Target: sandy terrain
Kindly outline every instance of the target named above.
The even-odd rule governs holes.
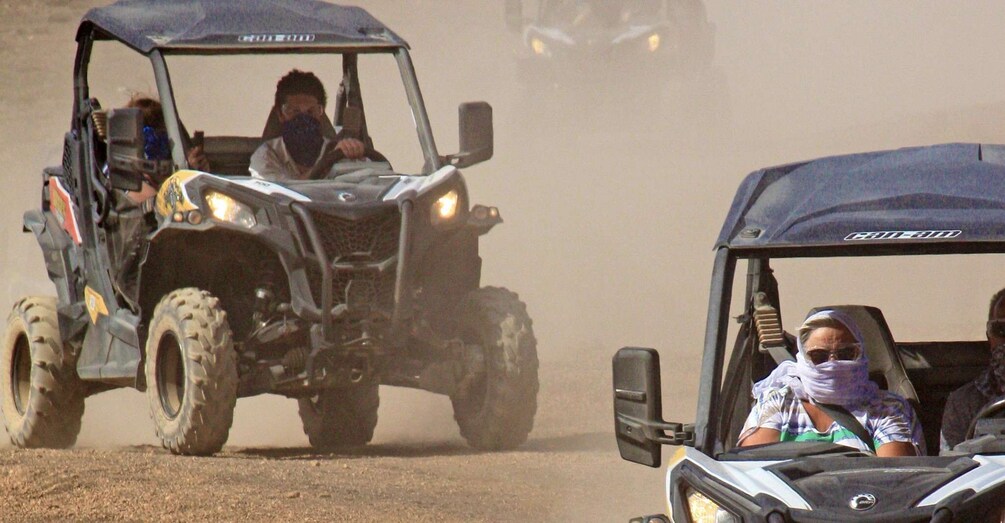
[[[728,98],[705,96],[699,89],[646,105],[620,103],[632,96],[626,87],[590,83],[563,102],[542,105],[515,81],[515,38],[505,31],[499,1],[378,0],[361,3],[410,42],[441,152],[456,148],[456,104],[485,98],[496,108],[497,158],[466,173],[474,201],[499,206],[507,222],[483,241],[484,281],[518,290],[534,317],[542,364],[539,414],[530,441],[516,452],[473,453],[458,436],[447,399],[409,390],[382,389],[381,419],[373,445],[354,453],[316,455],[309,450],[292,401],[273,397],[240,400],[228,446],[215,458],[174,457],[156,446],[143,395],[126,389],[89,398],[78,447],[69,451],[24,451],[0,444],[0,520],[332,520],[514,521],[545,520],[622,521],[633,515],[663,511],[663,473],[619,460],[611,431],[609,357],[622,345],[656,346],[663,352],[666,418],[685,421],[692,417],[714,239],[738,181],[756,167],[835,153],[949,141],[1003,141],[1003,62],[996,58],[1005,41],[999,27],[1005,7],[994,1],[968,3],[966,14],[946,3],[905,1],[813,3],[708,0],[709,14],[718,27],[717,67],[728,83]],[[0,307],[25,294],[52,294],[33,238],[20,232],[20,214],[37,201],[40,168],[57,162],[70,115],[73,39],[78,19],[95,1],[0,0],[0,152],[6,203],[0,207]],[[980,333],[962,319],[979,315],[985,296],[957,300],[953,320],[966,337]],[[917,306],[883,306],[897,334],[897,319],[918,312]],[[729,108],[727,123],[704,117],[703,108]],[[973,281],[996,281],[991,267],[983,267]],[[892,291],[876,293],[896,305]]]

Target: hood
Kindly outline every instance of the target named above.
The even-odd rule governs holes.
[[[968,457],[934,457],[879,459],[869,456],[856,457],[812,457],[780,463],[766,468],[785,482],[809,504],[814,511],[823,511],[842,519],[865,516],[872,518],[892,518],[917,505],[930,494],[952,480],[978,467],[978,463]]]
[[[690,488],[716,501],[722,510],[740,517],[777,512],[783,513],[791,521],[863,521],[888,522],[928,521],[937,513],[950,516],[952,521],[998,521],[1005,506],[1005,455],[981,455],[881,458],[847,449],[841,453],[838,445],[810,445],[805,452],[815,451],[819,454],[786,458],[776,455],[772,445],[722,453],[717,460],[691,447],[686,447],[671,461],[666,483],[667,499],[675,514],[684,514],[689,502],[682,494]]]
[[[288,188],[307,197],[313,202],[322,203],[336,203],[356,205],[363,205],[381,201],[383,197],[403,177],[395,175],[370,175],[356,177],[342,176],[334,180],[314,181],[285,181],[280,183]]]

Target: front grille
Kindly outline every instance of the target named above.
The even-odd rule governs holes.
[[[312,216],[322,240],[328,259],[333,262],[341,260],[354,261],[358,260],[375,261],[382,261],[396,254],[398,250],[401,214],[396,210],[356,220],[346,219],[313,211]]]
[[[355,310],[360,309],[381,310],[389,313],[393,307],[396,276],[393,264],[380,273],[373,266],[390,258],[398,253],[401,218],[396,208],[387,212],[355,220],[346,219],[314,211],[311,215],[330,263],[350,263],[352,268],[334,268],[332,284],[334,306],[345,304]],[[310,263],[306,269],[316,304],[321,305],[322,272],[316,264]]]

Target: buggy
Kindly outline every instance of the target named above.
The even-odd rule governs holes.
[[[882,458],[835,444],[789,441],[739,448],[735,444],[752,405],[751,386],[795,353],[795,342],[781,322],[781,282],[793,264],[803,263],[811,276],[794,287],[820,290],[813,283],[834,279],[838,294],[863,282],[879,288],[893,275],[853,272],[859,281],[828,278],[858,259],[874,264],[891,259],[890,269],[901,270],[907,261],[926,261],[941,272],[916,278],[894,303],[907,307],[938,280],[983,297],[998,289],[972,288],[972,274],[947,269],[948,263],[990,256],[998,261],[1005,248],[1005,197],[1001,182],[1005,174],[1005,147],[999,145],[951,144],[825,158],[755,171],[741,183],[716,243],[695,424],[663,421],[659,354],[651,349],[626,347],[613,360],[615,429],[622,458],[653,467],[661,466],[661,445],[679,446],[667,465],[666,500],[673,521],[768,522],[803,521],[1000,521],[1005,511],[1005,402],[990,403],[971,424],[967,440],[952,449],[940,449],[940,426],[947,396],[988,367],[988,341],[906,341],[895,337],[881,309],[871,304],[834,304],[861,327],[873,382],[911,402],[923,428],[927,456]],[[666,515],[652,515],[638,521],[667,521]],[[916,331],[931,332],[931,325],[914,324]],[[938,299],[939,307],[953,307],[950,301]],[[746,261],[746,272],[737,272],[739,261]],[[787,301],[801,294],[789,288]],[[731,331],[731,312],[737,319]]]
[[[16,447],[65,447],[75,444],[87,395],[127,386],[146,391],[157,437],[173,454],[215,454],[227,440],[237,398],[270,393],[297,399],[305,433],[313,447],[325,450],[368,443],[377,424],[378,385],[409,387],[449,395],[462,436],[478,449],[509,449],[525,441],[532,427],[538,390],[536,342],[526,308],[515,293],[499,287],[482,287],[478,239],[502,221],[498,208],[471,204],[460,169],[485,161],[493,155],[492,108],[485,102],[460,105],[460,153],[445,156],[438,153],[406,42],[363,9],[310,0],[186,0],[168,3],[152,0],[126,0],[87,12],[78,28],[71,127],[64,137],[63,164],[43,170],[41,206],[24,213],[24,229],[36,235],[56,297],[23,297],[13,308],[0,354],[0,393],[6,430]],[[326,136],[347,132],[367,145],[367,161],[345,162],[335,157],[311,179],[271,181],[249,176],[250,157],[265,139],[277,137],[275,108],[261,134],[189,133],[182,120],[196,120],[203,106],[177,104],[175,90],[190,68],[169,76],[169,63],[202,60],[195,82],[231,83],[226,98],[240,102],[252,88],[211,70],[214,63],[234,55],[259,60],[305,56],[326,58],[338,83]],[[153,161],[146,154],[140,109],[104,110],[88,89],[97,72],[88,70],[92,53],[99,42],[119,43],[150,61],[169,140],[170,160]],[[411,132],[416,171],[400,173],[374,146],[366,109],[379,109],[395,101],[363,93],[363,87],[382,94],[384,85],[366,85],[365,64],[385,60],[399,84],[400,118]],[[123,205],[124,191],[135,191],[151,176],[163,177],[152,210]],[[212,168],[207,172],[191,169],[186,154],[201,145]],[[240,120],[241,114],[229,114],[223,123]]]
[[[714,26],[708,22],[704,4],[699,0],[544,0],[528,1],[507,0],[505,7],[506,24],[510,31],[520,35],[519,75],[525,85],[537,91],[554,87],[573,88],[614,80],[621,85],[628,86],[638,83],[641,76],[655,73],[661,81],[643,81],[660,89],[675,75],[684,76],[689,69],[699,70],[710,67],[714,54]]]

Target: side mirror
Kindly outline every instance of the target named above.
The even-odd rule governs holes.
[[[140,190],[143,180],[143,173],[148,174],[157,179],[161,179],[170,173],[173,166],[171,160],[147,160],[145,153],[145,142],[142,110],[137,108],[112,109],[108,114],[107,121],[108,172],[114,188],[130,191]]]
[[[494,150],[493,118],[491,105],[485,102],[469,102],[460,105],[459,110],[460,145],[461,152],[447,157],[451,164],[459,168],[465,168],[487,160],[493,156]]]
[[[523,6],[521,0],[506,0],[504,5],[505,15],[505,21],[507,29],[513,32],[521,32],[523,29],[524,20],[523,15]]]
[[[659,356],[654,349],[625,347],[619,350],[613,358],[613,380],[615,428],[619,450],[623,459],[652,467],[659,467],[661,463],[661,449],[663,444],[679,445],[693,443],[693,427],[675,423],[668,423],[662,420],[662,410]]]

